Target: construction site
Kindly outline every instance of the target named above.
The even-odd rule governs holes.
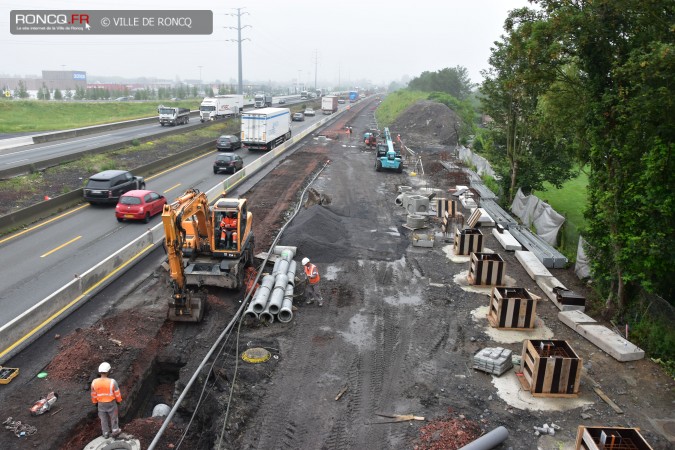
[[[250,232],[239,231],[240,245],[218,251],[244,254],[253,270],[232,281],[242,289],[208,286],[201,290],[200,321],[169,320],[167,316],[184,314],[172,276],[171,243],[155,250],[6,365],[21,368],[21,375],[0,387],[1,418],[0,449],[62,449],[416,449],[667,450],[675,446],[675,381],[610,325],[584,314],[584,301],[593,294],[562,255],[544,244],[512,214],[498,206],[498,199],[460,157],[455,113],[442,104],[420,101],[385,129],[374,120],[378,99],[373,96],[359,102],[297,144],[265,176],[243,184],[227,195],[240,201],[222,207],[238,211],[240,224],[247,216]],[[105,440],[88,390],[102,360],[110,363],[124,399],[120,406],[121,436]],[[304,257],[318,268],[321,302],[308,303]],[[44,414],[31,414],[31,405],[52,391],[59,397]],[[365,145],[364,133],[377,134],[377,145]],[[250,235],[256,238],[249,255],[243,241]]]

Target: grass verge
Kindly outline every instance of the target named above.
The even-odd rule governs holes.
[[[107,101],[95,102],[71,102],[55,101],[21,100],[4,101],[0,102],[0,133],[16,133],[60,130],[98,125],[112,122],[157,116],[157,107],[162,104],[193,109],[199,109],[200,99],[173,102],[165,100],[122,102]]]
[[[576,259],[576,252],[580,233],[586,227],[586,223],[583,213],[587,203],[587,197],[586,188],[588,184],[588,176],[582,171],[580,171],[577,177],[567,182],[559,189],[556,188],[547,183],[544,191],[535,192],[534,194],[541,199],[546,201],[559,213],[565,216],[566,220],[561,231],[561,246],[563,253],[572,259]]]
[[[390,126],[402,112],[410,106],[420,100],[427,100],[429,93],[418,91],[410,91],[404,88],[386,96],[377,108],[375,113],[379,126]]]

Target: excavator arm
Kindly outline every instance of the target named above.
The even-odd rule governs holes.
[[[187,241],[187,232],[183,225],[186,217],[192,218],[201,232],[196,236],[198,248],[201,246],[200,241],[202,236],[208,241],[209,231],[207,226],[209,222],[208,214],[204,207],[208,208],[208,202],[205,195],[196,190],[192,189],[172,203],[165,205],[162,214],[162,220],[165,232],[165,243],[167,251],[170,275],[173,292],[169,305],[168,317],[172,320],[179,321],[199,322],[203,315],[205,300],[196,296],[187,287],[183,257],[183,250]],[[202,234],[201,229],[207,228]]]

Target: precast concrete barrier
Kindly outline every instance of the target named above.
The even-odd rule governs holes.
[[[0,140],[0,150],[12,148],[29,145],[33,144],[33,140],[32,136],[25,136],[23,137],[18,137]]]
[[[77,308],[115,279],[117,275],[127,269],[134,262],[153,248],[152,235],[148,231],[142,235],[82,274],[77,275],[76,278],[11,321],[0,328],[0,334],[4,348],[0,348],[0,365],[4,363],[43,334],[72,310]]]
[[[66,316],[69,312],[81,305],[126,271],[150,251],[164,242],[164,230],[162,224],[158,224],[72,281],[62,287],[19,316],[0,328],[0,364],[4,363],[47,331]],[[225,192],[243,181],[246,177],[254,174],[287,149],[294,142],[303,138],[330,120],[344,113],[345,109],[318,122],[292,139],[249,164],[242,170],[207,191],[207,197],[211,203],[221,197],[225,187]],[[10,218],[6,216],[0,217],[0,230],[6,230],[7,224],[19,226],[17,217],[27,217],[31,214]],[[68,204],[71,195],[81,194],[81,189],[64,195],[64,199],[51,204],[60,206],[55,208],[50,206],[52,213]],[[272,323],[275,318],[269,311],[267,298],[260,313],[260,320]],[[268,296],[274,284],[274,277],[269,276],[269,281],[266,289]],[[286,318],[289,311],[284,311],[282,315]],[[163,159],[168,161],[178,155]],[[194,148],[180,154],[192,151],[194,157]],[[294,256],[296,249],[291,247]],[[285,302],[281,302],[283,310]],[[54,202],[50,200],[42,203]]]

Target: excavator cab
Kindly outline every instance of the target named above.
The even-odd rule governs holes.
[[[215,232],[213,233],[212,252],[215,256],[219,256],[227,258],[239,258],[244,248],[248,247],[247,243],[251,236],[251,214],[247,208],[247,201],[243,199],[224,198],[217,201],[212,209],[213,219],[215,226]]]

